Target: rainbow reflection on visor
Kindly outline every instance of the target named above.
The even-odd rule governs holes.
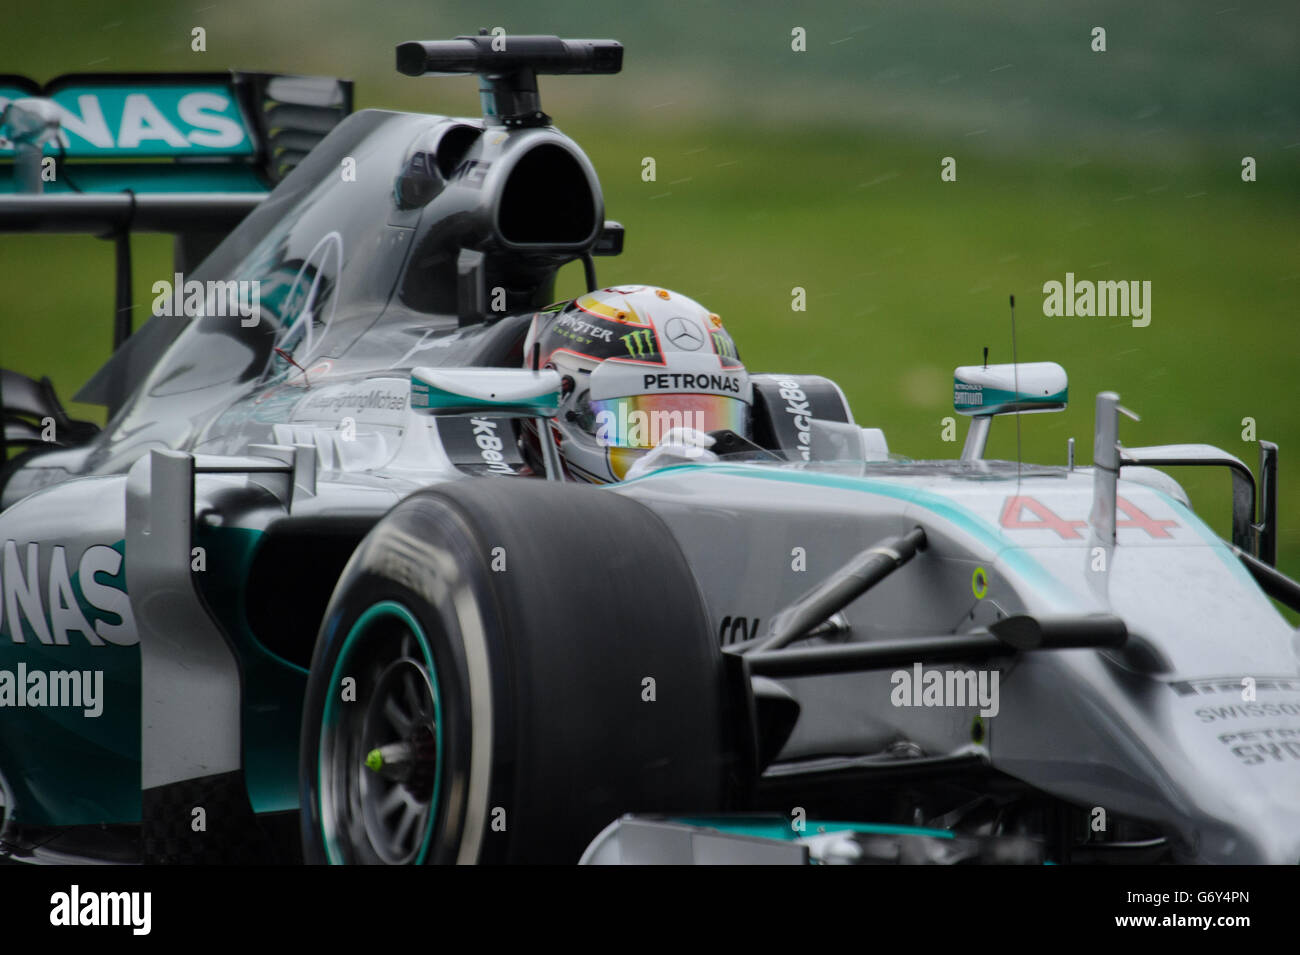
[[[591,417],[584,422],[599,444],[606,447],[648,449],[657,446],[673,428],[688,427],[704,433],[725,429],[744,435],[748,407],[746,403],[736,398],[707,394],[645,394],[590,401]]]

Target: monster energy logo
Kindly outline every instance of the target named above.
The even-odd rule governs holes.
[[[627,334],[620,336],[620,340],[624,343],[632,357],[637,358],[652,354],[655,352],[653,334],[651,329],[646,328],[637,330]]]
[[[731,358],[738,358],[737,352],[734,343],[729,336],[720,331],[712,331],[711,335],[716,353],[721,356]]]

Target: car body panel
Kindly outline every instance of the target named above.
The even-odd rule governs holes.
[[[1297,636],[1220,540],[1190,511],[1155,489],[1120,480],[1120,497],[1135,508],[1137,527],[1124,527],[1103,571],[1095,570],[1095,541],[1069,527],[1001,527],[1008,501],[1028,495],[1060,516],[1087,513],[1091,476],[1077,471],[1016,479],[1014,465],[991,461],[975,471],[953,462],[897,468],[858,465],[855,477],[806,466],[688,465],[652,474],[618,489],[653,507],[670,524],[695,568],[714,619],[768,619],[858,550],[919,524],[930,542],[926,554],[844,609],[853,640],[910,634],[960,633],[974,629],[984,613],[1049,615],[1109,612],[1124,618],[1132,634],[1164,658],[1164,673],[1137,672],[1121,653],[1084,649],[1012,656],[1002,662],[999,711],[981,720],[982,743],[972,737],[976,707],[911,708],[894,705],[889,671],[784,680],[803,709],[781,759],[879,753],[896,740],[916,743],[926,755],[956,755],[976,747],[997,769],[1081,806],[1102,806],[1112,813],[1176,821],[1192,855],[1207,860],[1300,861],[1300,671]],[[970,583],[975,565],[987,569],[988,594],[976,599]],[[791,571],[793,549],[807,551],[807,574]]]
[[[99,435],[82,446],[31,454],[9,467],[0,496],[1,669],[103,671],[104,714],[93,718],[54,708],[15,708],[0,724],[0,773],[10,796],[5,823],[60,826],[142,822],[142,780],[184,781],[231,766],[150,767],[150,741],[195,713],[142,677],[141,633],[215,634],[237,667],[237,709],[218,713],[255,813],[296,808],[298,723],[307,672],[250,623],[251,600],[295,601],[293,589],[253,570],[268,542],[291,521],[375,523],[407,494],[445,481],[527,479],[531,472],[514,445],[518,420],[429,414],[412,407],[410,377],[414,368],[521,367],[527,322],[553,295],[555,268],[591,252],[597,232],[538,243],[502,227],[502,192],[526,155],[546,155],[589,191],[597,229],[605,210],[593,169],[578,147],[551,126],[505,130],[481,121],[370,110],[344,120],[209,256],[192,279],[262,282],[260,315],[152,318],[91,382],[130,394]],[[899,705],[890,670],[783,679],[801,714],[777,758],[778,769],[826,758],[970,757],[1070,804],[1168,824],[1181,857],[1206,861],[1300,861],[1300,668],[1295,634],[1224,542],[1185,506],[1151,484],[1119,478],[1115,542],[1099,540],[1090,517],[1096,493],[1092,471],[993,461],[812,461],[808,441],[790,464],[728,460],[665,468],[605,490],[642,502],[666,522],[694,570],[717,642],[725,647],[764,637],[777,614],[868,547],[921,526],[925,552],[843,609],[834,632],[811,645],[980,633],[1007,616],[1116,614],[1128,624],[1131,647],[1007,654],[985,667],[1001,679],[995,707]],[[405,202],[402,180],[417,156],[441,161],[439,193],[422,205]],[[192,484],[165,501],[150,482],[159,463],[192,469]],[[164,538],[194,544],[191,570],[156,564]],[[466,275],[505,293],[504,308],[480,315]],[[301,567],[273,569],[312,577],[310,548]],[[453,156],[436,153],[450,135],[460,146]],[[322,572],[310,583],[328,593],[334,580]]]

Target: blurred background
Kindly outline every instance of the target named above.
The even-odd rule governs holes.
[[[444,0],[121,0],[102,5],[45,0],[12,8],[0,38],[0,70],[44,81],[68,71],[249,69],[338,75],[357,81],[357,106],[476,116],[479,112],[473,79],[402,77],[393,69],[393,46],[406,39],[439,39],[499,26],[509,32],[619,38],[626,47],[624,71],[615,77],[542,77],[543,106],[588,152],[602,178],[608,215],[628,228],[625,255],[598,261],[602,283],[648,282],[680,290],[723,315],[750,370],[825,374],[841,382],[861,424],[884,427],[892,450],[916,458],[957,456],[966,424],[949,444],[942,437],[955,365],[1012,360],[1008,294],[1016,294],[1019,358],[1060,361],[1070,374],[1071,409],[1022,421],[1025,458],[1059,464],[1073,435],[1083,464],[1090,460],[1094,395],[1113,388],[1143,419],[1122,427],[1124,443],[1210,442],[1256,466],[1258,450],[1242,419],[1253,419],[1257,436],[1281,444],[1280,569],[1300,577],[1300,412],[1296,408],[1300,306],[1300,7],[1295,2],[1063,3],[928,0],[596,4],[577,0],[448,2]],[[0,363],[32,375],[49,374],[67,399],[108,355],[111,338],[112,246],[88,238],[0,237]],[[1151,324],[1135,329],[1126,318],[1045,318],[1043,283],[1081,279],[1151,281]],[[1194,506],[1226,537],[1230,507],[1227,474],[1182,472]],[[135,239],[135,302],[147,311],[153,281],[171,276],[169,238]],[[994,424],[989,456],[1016,457],[1015,422]],[[560,296],[580,291],[579,267],[562,275]],[[190,52],[191,29],[206,29],[207,53]],[[957,181],[940,181],[942,158],[956,159]],[[1257,182],[1242,182],[1242,159],[1257,162]],[[643,158],[655,158],[657,181],[642,181]],[[791,310],[793,288],[806,289],[806,311]],[[1106,52],[1092,51],[1094,27],[1106,30]],[[795,27],[806,32],[806,52],[791,50]]]

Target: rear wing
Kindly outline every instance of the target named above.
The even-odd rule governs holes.
[[[17,101],[15,110],[0,120],[0,192],[115,192],[158,193],[265,192],[283,178],[352,108],[352,82],[332,78],[234,72],[226,73],[165,73],[67,74],[40,86],[23,77],[0,75],[0,114]],[[44,113],[58,124],[36,144],[19,119],[31,98],[46,102]],[[46,162],[36,188],[15,180],[23,155],[34,144]]]
[[[133,231],[175,234],[175,270],[189,272],[353,109],[353,83],[342,79],[259,73],[191,73],[67,74],[42,86],[21,76],[0,75],[0,233],[80,233],[115,239],[117,267],[113,346],[116,351],[131,333],[130,235]]]

